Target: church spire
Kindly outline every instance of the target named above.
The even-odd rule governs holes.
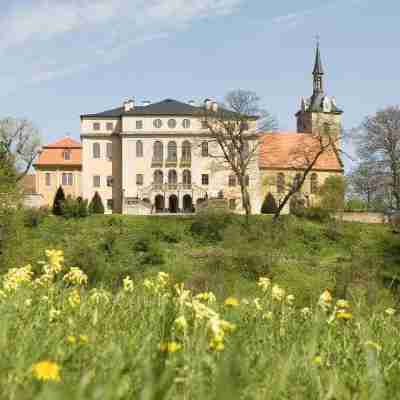
[[[313,72],[313,83],[314,95],[319,94],[324,92],[323,87],[323,76],[324,74],[321,59],[319,43],[319,38],[317,38],[316,54],[315,58],[315,62]]]

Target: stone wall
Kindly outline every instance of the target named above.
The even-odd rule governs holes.
[[[348,222],[359,222],[364,223],[379,224],[388,223],[388,217],[382,213],[376,212],[346,212],[342,213],[338,213],[336,216],[337,219]]]

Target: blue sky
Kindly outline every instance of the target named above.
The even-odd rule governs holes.
[[[276,2],[265,0],[15,0],[2,7],[0,41],[0,86],[1,116],[28,117],[39,127],[45,143],[67,133],[79,139],[79,114],[97,112],[120,105],[124,99],[134,97],[138,101],[171,98],[186,101],[210,97],[220,100],[230,90],[239,88],[257,91],[262,100],[263,106],[276,116],[281,130],[295,130],[295,114],[301,96],[309,96],[312,90],[311,75],[316,34],[320,34],[322,56],[326,74],[325,85],[328,94],[335,96],[340,107],[344,109],[344,128],[351,128],[359,124],[364,117],[387,105],[398,104],[400,59],[397,40],[400,36],[400,2],[393,0],[305,0],[301,1],[283,0]]]

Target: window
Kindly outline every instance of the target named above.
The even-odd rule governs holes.
[[[202,174],[202,185],[209,185],[209,175],[207,174]]]
[[[311,194],[316,194],[318,191],[318,175],[315,173],[314,172],[311,176],[310,185],[310,190]]]
[[[229,202],[229,207],[231,210],[235,210],[236,208],[236,199],[230,199]]]
[[[136,185],[141,186],[142,186],[144,181],[143,176],[143,174],[136,174]]]
[[[113,148],[112,143],[107,143],[106,148],[106,152],[108,160],[112,160],[112,156],[113,150],[112,152]]]
[[[93,130],[98,131],[100,130],[100,124],[99,122],[95,122],[94,124],[93,122]]]
[[[71,156],[71,151],[69,150],[64,150],[63,153],[63,159],[66,160],[70,160]]]
[[[111,131],[113,130],[114,126],[113,122],[107,122],[106,125],[106,129],[107,131]]]
[[[183,128],[188,129],[190,128],[191,124],[190,120],[188,119],[184,119],[182,123]]]
[[[156,128],[161,128],[162,126],[162,121],[161,119],[157,119],[153,121],[153,126]]]
[[[136,120],[136,129],[143,129],[143,121],[141,120]]]
[[[230,187],[232,187],[236,186],[236,176],[234,175],[230,175],[229,177],[229,181],[228,183]]]
[[[249,175],[246,175],[245,178],[245,186],[247,186],[247,188],[250,184],[250,180]]]
[[[63,173],[62,176],[62,185],[65,186],[71,186],[73,183],[73,177],[72,173]]]
[[[162,142],[158,141],[155,141],[153,147],[153,159],[156,161],[162,161],[163,159],[163,146]]]
[[[201,120],[202,129],[209,129],[208,122],[208,121],[203,120],[202,122]]]
[[[171,185],[176,185],[177,183],[177,174],[176,170],[169,170],[168,175],[168,183]]]
[[[299,172],[294,178],[293,182],[293,186],[294,188],[298,188],[300,185],[301,178],[301,174]]]
[[[112,187],[113,185],[113,177],[111,176],[107,176],[107,187]]]
[[[183,184],[186,185],[191,185],[191,171],[189,170],[184,170],[183,173]]]
[[[94,143],[93,144],[93,158],[100,158],[100,143],[96,143],[98,142]]]
[[[169,119],[168,122],[168,126],[170,129],[174,129],[175,128],[177,124],[175,119]]]
[[[158,185],[162,185],[163,183],[163,172],[160,170],[156,170],[154,173],[154,184]]]
[[[107,209],[112,210],[113,208],[113,199],[107,199]]]
[[[209,153],[208,152],[208,142],[202,142],[201,147],[201,151],[202,157],[208,157]]]
[[[140,140],[136,142],[136,157],[143,157],[143,145],[142,140],[141,142]]]
[[[100,176],[93,176],[93,187],[100,187]]]
[[[282,193],[284,193],[285,189],[285,175],[282,173],[278,173],[277,178],[277,184],[276,182],[277,188],[277,192],[281,194]]]
[[[182,145],[182,160],[186,161],[190,161],[191,159],[191,145],[189,141],[184,141]]]
[[[177,146],[176,142],[172,141],[168,143],[168,156],[167,160],[170,161],[176,161],[177,159]]]
[[[50,173],[46,173],[45,176],[45,182],[46,186],[51,186],[51,175]]]

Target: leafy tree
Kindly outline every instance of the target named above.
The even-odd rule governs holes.
[[[277,208],[277,204],[273,195],[271,194],[273,193],[268,193],[264,200],[262,205],[261,212],[264,214],[272,214],[276,212]]]
[[[319,192],[321,199],[320,204],[322,208],[327,210],[334,211],[343,210],[344,206],[344,199],[346,188],[346,184],[345,179],[341,176],[330,176],[325,180],[324,184],[320,187]]]
[[[101,197],[97,191],[96,191],[89,205],[89,212],[92,214],[104,214],[105,211],[103,203]]]
[[[68,196],[64,202],[62,204],[62,213],[65,218],[82,218],[87,216],[88,214],[88,204],[87,200],[83,200],[81,196],[75,199],[70,196]]]
[[[52,210],[54,215],[59,215],[59,216],[63,215],[63,203],[65,200],[65,195],[62,186],[60,186],[57,191],[54,199],[53,206],[53,210]]]

